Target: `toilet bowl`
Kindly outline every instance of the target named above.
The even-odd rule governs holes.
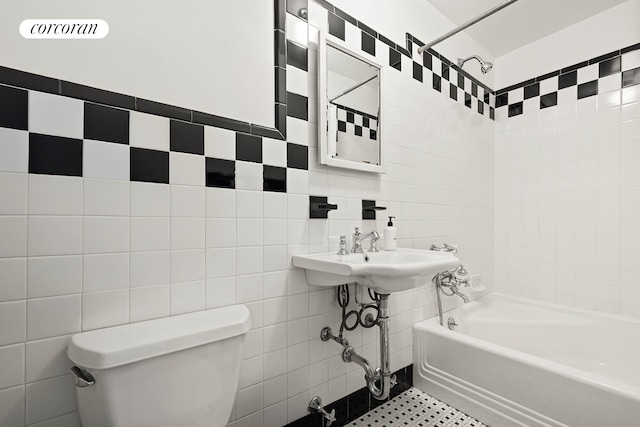
[[[71,338],[67,353],[75,366],[71,369],[76,377],[76,392],[79,415],[83,427],[204,426],[226,426],[232,411],[238,386],[244,336],[250,327],[249,311],[243,304],[215,309],[80,333]]]

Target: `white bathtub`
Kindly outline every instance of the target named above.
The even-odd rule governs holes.
[[[465,412],[490,426],[532,426],[613,427],[640,426],[640,322],[625,318],[600,314],[498,294],[492,294],[444,314],[444,328],[436,317],[414,325],[414,385],[419,389]],[[459,325],[451,332],[445,324],[451,315]]]

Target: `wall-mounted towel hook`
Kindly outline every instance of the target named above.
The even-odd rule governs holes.
[[[335,408],[329,414],[323,407],[321,398],[318,396],[313,397],[308,406],[308,411],[312,413],[321,413],[327,421],[324,425],[328,427],[336,420],[335,413]]]

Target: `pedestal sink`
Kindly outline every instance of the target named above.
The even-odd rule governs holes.
[[[384,294],[411,289],[429,283],[434,274],[457,267],[460,263],[459,259],[452,253],[419,249],[399,248],[394,251],[382,251],[375,253],[352,253],[345,255],[338,255],[334,252],[299,255],[293,255],[293,265],[305,270],[307,282],[312,285],[321,286],[334,286],[354,282],[358,282],[380,293]]]

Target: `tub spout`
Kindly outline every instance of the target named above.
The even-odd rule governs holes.
[[[456,288],[452,287],[451,289],[453,293],[461,297],[464,303],[468,303],[469,302],[469,298],[464,294],[457,290],[457,286]]]

